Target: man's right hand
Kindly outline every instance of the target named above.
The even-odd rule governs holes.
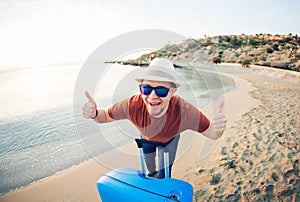
[[[87,90],[85,93],[86,98],[87,96],[88,102],[85,103],[82,109],[83,116],[86,118],[96,118],[96,113],[97,105],[95,101],[89,93]]]

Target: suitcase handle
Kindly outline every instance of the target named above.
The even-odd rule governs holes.
[[[145,165],[143,158],[144,154],[143,153],[142,146],[143,148],[143,143],[157,144],[159,150],[163,149],[164,155],[164,162],[165,178],[169,178],[169,148],[168,148],[166,143],[164,143],[152,141],[147,140],[143,139],[136,138],[135,140],[139,149],[140,157],[140,158],[142,173],[145,177],[146,176]]]

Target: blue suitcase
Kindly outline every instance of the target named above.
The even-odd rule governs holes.
[[[98,180],[97,185],[98,191],[103,202],[172,202],[191,202],[193,195],[193,187],[187,182],[175,179],[169,177],[169,160],[168,151],[164,149],[164,156],[165,178],[161,179],[150,178],[146,176],[145,167],[143,157],[142,144],[148,140],[136,139],[139,148],[142,171],[137,170],[132,168],[124,167],[118,168],[111,171],[104,175]],[[164,145],[162,144],[158,149],[163,149]]]

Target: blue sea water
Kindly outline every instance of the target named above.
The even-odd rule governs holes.
[[[99,132],[90,126],[91,121],[83,118],[79,115],[74,113],[73,98],[73,93],[80,66],[57,66],[55,67],[47,67],[11,72],[0,73],[0,92],[1,96],[0,115],[0,194],[4,194],[10,191],[23,187],[61,172],[90,158],[113,148],[111,145],[102,145],[100,141],[95,142],[94,145],[87,150],[83,138],[91,138]],[[183,80],[187,82],[189,86],[183,86],[177,93],[183,96],[187,95],[190,91],[194,91],[193,96],[200,100],[202,107],[208,104],[211,100],[211,93],[219,90],[226,91],[233,88],[233,83],[231,79],[207,71],[203,71],[200,76],[190,69],[177,70]],[[116,146],[120,146],[132,142],[131,138],[120,135],[121,131],[113,124],[105,124],[101,129],[102,133],[110,133],[105,137]],[[120,76],[113,79],[120,78],[137,67],[126,67],[116,65],[113,69],[112,74],[117,74]],[[104,106],[109,104],[109,94],[108,97],[103,99],[96,99],[101,101]],[[83,137],[78,131],[83,131],[88,135]],[[107,81],[111,87],[111,78],[108,78]]]

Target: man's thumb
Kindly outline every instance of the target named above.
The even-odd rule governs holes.
[[[95,101],[89,93],[88,91],[85,91],[85,95],[92,104],[96,104],[96,102]]]

